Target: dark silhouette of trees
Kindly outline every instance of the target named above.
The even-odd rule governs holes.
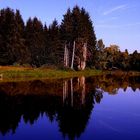
[[[140,52],[139,54],[136,50],[133,52],[134,53],[130,55],[130,69],[140,71]]]
[[[96,53],[95,57],[96,55],[95,59],[96,59],[95,63],[95,67],[98,69],[106,69],[106,59],[107,53],[105,51],[105,46],[102,39],[100,39],[97,41],[96,48]]]
[[[62,43],[61,42],[60,35],[60,31],[59,26],[57,20],[54,20],[50,26],[49,25],[48,34],[48,44],[46,46],[46,51],[48,52],[46,62],[50,65],[57,65],[55,66],[61,65],[63,64],[64,48]]]
[[[110,45],[109,47],[105,47],[102,39],[96,41],[96,36],[94,30],[93,24],[88,13],[84,8],[80,8],[76,5],[72,10],[68,9],[60,25],[58,23],[55,19],[49,26],[43,25],[41,21],[36,17],[28,19],[25,25],[19,10],[15,11],[9,8],[4,9],[0,10],[0,65],[17,65],[15,64],[22,65],[27,64],[32,66],[39,67],[43,65],[49,65],[60,67],[70,67],[76,70],[82,70],[86,67],[94,68],[103,70],[106,69],[110,69],[115,68],[125,70],[135,70],[140,71],[140,54],[136,50],[133,54],[129,54],[127,48],[124,53],[119,50],[119,46],[115,45]]]
[[[25,28],[25,33],[26,45],[28,48],[30,52],[31,60],[30,64],[33,65],[37,66],[38,67],[42,65],[44,60],[45,54],[45,48],[44,37],[43,26],[41,22],[42,21],[39,21],[36,17],[32,19],[30,18],[27,22],[27,24]]]
[[[17,48],[14,46],[18,45],[15,43],[17,43],[16,28],[15,24],[16,24],[15,18],[14,15],[15,17],[13,10],[9,8],[5,9],[2,9],[0,12],[0,35],[1,41],[0,45],[1,43],[0,50],[0,59],[1,57],[0,61],[1,65],[8,65],[12,64],[16,61],[16,57],[14,53],[14,50]]]
[[[133,52],[135,53],[129,54],[127,49],[123,52],[122,53],[119,49],[119,46],[115,45],[110,45],[109,47],[105,47],[104,43],[103,45],[103,40],[101,39],[97,41],[96,59],[95,68],[98,69],[105,70],[103,69],[109,70],[107,69],[111,70],[116,69],[116,70],[118,69],[127,71],[132,70],[134,70],[139,71],[140,69],[140,53],[139,53],[136,51]]]
[[[96,37],[94,32],[94,28],[93,27],[92,22],[89,15],[85,10],[84,8],[81,9],[77,6],[75,6],[72,10],[68,9],[66,15],[65,13],[64,18],[62,21],[60,31],[61,29],[61,35],[62,41],[69,44],[68,46],[70,50],[70,53],[72,53],[73,49],[74,40],[76,44],[75,60],[74,64],[76,65],[74,66],[78,65],[78,60],[83,58],[80,56],[81,52],[80,53],[81,48],[84,44],[85,42],[87,45],[87,66],[93,66],[94,62],[94,56],[96,48]]]
[[[15,23],[16,33],[16,40],[14,53],[16,58],[16,61],[14,62],[21,64],[23,64],[28,63],[28,59],[30,58],[26,57],[29,55],[28,49],[25,45],[25,41],[24,34],[25,26],[22,18],[20,14],[19,10],[16,10],[15,16],[15,20],[16,24]]]
[[[10,65],[16,62],[17,63],[26,63],[26,58],[25,60],[27,54],[27,50],[25,46],[24,31],[24,23],[20,14],[19,10],[16,10],[15,14],[14,11],[12,9],[8,8],[0,11],[0,46],[0,65]]]

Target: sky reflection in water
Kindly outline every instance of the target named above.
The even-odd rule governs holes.
[[[85,140],[85,139],[92,140],[112,139],[118,140],[122,139],[133,140],[139,140],[140,136],[139,132],[140,128],[140,77],[121,77],[103,76],[101,77],[94,77],[87,78],[83,77],[71,79],[64,80],[44,81],[37,80],[28,82],[0,83],[0,140],[27,140],[32,139],[37,140],[41,139],[42,140],[76,139]]]

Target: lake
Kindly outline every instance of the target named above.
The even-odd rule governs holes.
[[[89,78],[81,77],[68,79],[50,80],[41,80],[14,82],[0,82],[0,140],[70,140],[125,140],[123,139],[132,140],[140,140],[140,77],[137,76],[133,77],[129,77],[125,75],[120,77],[116,76],[108,75],[102,75],[104,76],[87,77]]]

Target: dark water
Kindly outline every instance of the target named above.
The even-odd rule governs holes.
[[[140,140],[140,77],[121,77],[103,76],[98,77],[91,77],[87,78],[83,77],[71,79],[64,80],[42,81],[39,80],[27,82],[0,83],[0,140],[57,140],[66,139],[93,140]]]

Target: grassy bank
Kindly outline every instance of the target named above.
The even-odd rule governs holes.
[[[83,76],[87,77],[91,76],[95,76],[104,74],[108,74],[114,76],[112,75],[119,76],[140,76],[140,72],[128,71],[130,72],[124,72],[120,70],[116,71],[104,71],[89,69],[87,69],[83,71],[66,70],[62,70],[55,68],[40,68],[22,67],[4,66],[0,66],[0,82],[9,81],[22,81],[38,79],[52,79],[69,78]]]
[[[5,66],[7,67],[0,67],[0,77],[1,81],[6,80],[6,81],[9,80],[23,80],[40,79],[53,79],[68,78],[82,76],[91,76],[100,75],[102,72],[98,70],[93,70],[89,69],[82,71],[65,70],[54,69],[44,68],[32,68],[16,67],[11,67]]]

